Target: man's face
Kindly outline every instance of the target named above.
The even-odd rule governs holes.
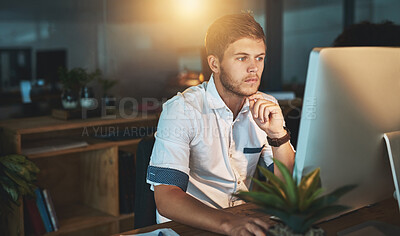
[[[229,45],[227,49],[225,50],[223,59],[220,63],[220,70],[219,77],[224,90],[228,93],[239,96],[249,96],[257,92],[260,84],[261,75],[264,67],[265,50],[266,50],[264,42],[258,39],[242,38]]]

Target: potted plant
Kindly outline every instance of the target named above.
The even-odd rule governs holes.
[[[104,78],[103,79],[100,75],[97,79],[98,83],[101,85],[103,94],[103,101],[106,106],[112,106],[115,101],[115,97],[109,93],[109,90],[117,84],[119,82],[116,80],[111,80]]]
[[[85,70],[86,75],[81,77],[80,83],[81,87],[81,89],[80,104],[82,108],[91,108],[97,105],[96,102],[92,88],[87,85],[92,81],[97,80],[102,77],[101,76],[102,73],[100,69],[96,69],[94,72],[88,73]]]
[[[14,208],[20,205],[21,197],[28,196],[36,197],[34,191],[36,188],[35,183],[39,169],[35,164],[24,156],[15,154],[0,157],[0,220],[0,232],[4,233],[4,235],[10,235],[10,230],[8,225],[9,216],[14,212]]]
[[[79,91],[83,82],[88,81],[88,75],[85,69],[81,68],[74,68],[70,70],[63,68],[59,68],[58,73],[61,83],[63,87],[63,91],[61,95],[62,104],[65,109],[74,109],[78,107],[79,97]]]
[[[340,197],[355,187],[354,185],[350,185],[342,187],[324,196],[320,196],[323,191],[321,187],[320,173],[320,169],[318,168],[302,178],[299,184],[296,184],[296,180],[292,176],[290,172],[282,162],[274,159],[275,166],[279,169],[282,174],[284,181],[280,179],[271,172],[265,168],[259,167],[260,171],[267,178],[266,182],[253,179],[256,184],[261,187],[261,191],[240,192],[235,195],[246,201],[252,202],[260,207],[263,212],[277,217],[282,221],[269,230],[270,235],[304,235],[308,236],[315,235],[325,235],[322,229],[312,227],[316,222],[330,215],[335,214],[348,209],[348,207],[336,204]]]

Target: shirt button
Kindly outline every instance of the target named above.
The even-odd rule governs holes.
[[[240,180],[236,183],[240,184],[242,182]]]
[[[232,158],[232,154],[230,154],[229,157]]]

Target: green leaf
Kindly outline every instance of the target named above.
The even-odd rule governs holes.
[[[253,181],[258,185],[266,192],[274,194],[278,196],[283,199],[285,199],[284,195],[282,194],[282,190],[280,189],[268,182],[262,182],[257,179],[253,178]]]
[[[288,222],[290,217],[290,213],[287,212],[281,209],[278,209],[271,207],[267,208],[262,208],[258,211],[271,215],[278,217],[283,222]]]
[[[1,157],[0,158],[0,163],[4,165],[4,167],[5,167],[18,173],[22,171],[28,171],[30,175],[34,175],[38,173],[39,172],[39,168],[31,161],[24,156],[23,155],[11,154],[13,155],[9,155]]]
[[[307,215],[299,214],[291,214],[285,223],[294,233],[300,233],[302,234],[306,232],[303,229],[304,222],[307,218]]]
[[[4,170],[5,175],[11,179],[13,181],[19,186],[23,186],[25,183],[25,181],[18,176],[7,170]]]
[[[287,210],[287,207],[284,200],[277,196],[273,194],[261,192],[239,192],[239,193],[235,195],[246,201],[249,201],[254,203],[265,208],[273,207],[274,208]]]
[[[14,163],[23,164],[27,161],[26,160],[25,156],[17,154],[10,154],[12,155],[8,155],[0,157],[0,162],[4,164],[5,163],[9,162]]]
[[[317,189],[309,198],[306,198],[304,202],[300,205],[299,206],[299,210],[302,211],[306,210],[313,202],[324,190],[323,188],[321,188]]]
[[[28,181],[30,180],[31,176],[31,174],[27,168],[25,168],[25,166],[15,163],[8,162],[4,164],[5,166],[9,171],[9,173],[13,173],[12,174],[24,179]]]
[[[283,163],[276,159],[274,159],[274,162],[280,171],[286,183],[283,188],[287,196],[287,198],[292,206],[296,206],[298,201],[298,196],[297,187],[293,179],[292,175],[288,169]]]
[[[273,186],[271,185],[266,182],[262,182],[259,180],[255,178],[252,178],[252,181],[259,186],[266,192],[270,193],[274,193]]]
[[[319,209],[332,204],[338,201],[341,196],[342,198],[342,196],[356,187],[356,185],[347,185],[342,187],[341,187],[328,194],[318,198],[312,203],[307,211],[307,212],[311,212],[319,210]]]
[[[282,198],[286,199],[286,195],[284,189],[282,188],[285,188],[285,184],[276,176],[272,172],[265,168],[260,166],[258,166],[258,167],[261,172],[268,180],[277,190],[281,194]]]
[[[18,189],[18,185],[13,181],[5,176],[0,176],[2,180],[2,184],[1,186],[4,193],[8,199],[9,200],[15,202],[13,203],[17,203],[17,199],[19,198]]]
[[[13,209],[12,206],[13,204],[19,206],[19,200],[18,202],[14,202],[9,194],[2,188],[0,188],[0,215],[4,215],[6,216],[11,213]]]
[[[321,196],[323,190],[320,186],[320,169],[318,168],[302,178],[302,179],[297,187],[288,169],[278,160],[274,160],[275,164],[282,174],[284,181],[281,180],[271,172],[264,168],[259,167],[260,171],[269,179],[265,183],[255,179],[252,180],[259,186],[263,192],[242,192],[236,195],[242,199],[255,203],[261,207],[261,211],[278,217],[295,232],[304,233],[317,221],[327,216],[338,213],[349,208],[339,205],[334,205],[344,194],[353,189],[356,185],[350,185],[339,188],[327,195]]]
[[[341,197],[345,194],[357,187],[357,185],[348,185],[340,187],[328,194],[328,196],[336,196],[334,197],[339,198]]]
[[[18,201],[19,195],[18,191],[14,188],[11,188],[7,186],[3,186],[4,190],[10,195],[12,200],[16,203]]]
[[[26,195],[34,196],[34,190],[36,187],[33,183],[36,179],[37,174],[39,170],[35,164],[24,156],[22,155],[13,154],[9,155],[0,157],[0,210],[1,208],[0,215],[4,215],[6,216],[11,213],[12,209],[11,205],[14,204],[18,206],[20,204],[19,197]]]
[[[314,193],[319,185],[320,179],[320,169],[319,167],[302,178],[298,188],[299,192],[299,207],[300,209],[304,209],[306,208],[305,204],[308,200],[307,201],[308,197]]]

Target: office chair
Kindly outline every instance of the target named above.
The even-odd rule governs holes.
[[[154,198],[154,194],[152,190],[150,190],[150,185],[146,183],[147,170],[155,139],[153,134],[142,138],[138,145],[136,160],[136,177],[135,194],[136,192],[134,209],[135,214],[134,221],[134,228],[139,228],[151,225],[156,224],[156,207]]]

